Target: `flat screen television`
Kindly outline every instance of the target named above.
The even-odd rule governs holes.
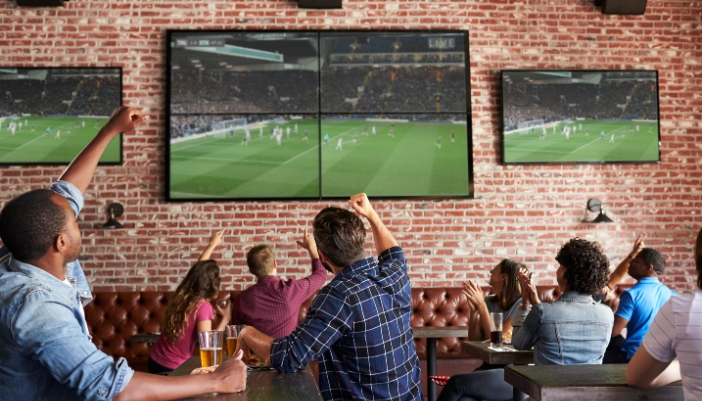
[[[167,201],[201,200],[322,199],[343,198],[362,191],[375,198],[429,198],[468,197],[472,195],[471,140],[468,105],[468,36],[462,31],[169,31],[167,73]]]
[[[655,163],[660,161],[660,127],[657,71],[639,70],[505,70],[501,72],[502,90],[502,143],[504,164],[630,163]]]
[[[0,145],[0,165],[44,165],[69,163],[90,141],[107,121],[114,110],[122,105],[122,83],[121,68],[70,68],[66,67],[48,68],[0,67]],[[122,146],[121,135],[117,135],[110,143],[100,160],[100,164],[122,164]]]

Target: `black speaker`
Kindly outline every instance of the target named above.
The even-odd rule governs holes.
[[[299,0],[298,5],[301,8],[306,8],[327,9],[342,9],[342,0]]]
[[[647,0],[604,0],[602,3],[602,13],[605,14],[628,15],[643,15],[645,12]]]
[[[17,0],[17,6],[36,7],[60,7],[64,5],[64,0]]]

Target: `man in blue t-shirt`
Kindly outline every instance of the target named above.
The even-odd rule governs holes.
[[[629,275],[638,281],[636,285],[622,293],[616,313],[612,333],[613,340],[615,344],[614,338],[621,335],[624,328],[627,328],[627,335],[622,347],[609,347],[602,363],[628,363],[637,350],[659,310],[675,293],[659,281],[658,276],[662,274],[665,268],[665,258],[657,251],[650,248],[643,248],[630,263],[628,271]]]

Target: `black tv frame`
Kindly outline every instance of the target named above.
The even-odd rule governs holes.
[[[598,165],[605,164],[661,164],[661,127],[660,104],[660,90],[658,70],[629,69],[625,70],[615,70],[595,69],[591,70],[575,69],[507,69],[500,71],[499,75],[500,87],[500,136],[502,165],[563,165],[594,164]],[[505,112],[504,77],[504,73],[528,73],[531,72],[545,72],[556,73],[560,72],[583,73],[595,73],[640,72],[655,73],[656,99],[656,108],[658,128],[658,156],[657,160],[649,160],[639,161],[635,160],[625,161],[548,161],[522,162],[510,162],[506,161],[505,152],[505,120],[504,116]]]
[[[97,67],[93,66],[52,66],[48,67],[24,66],[0,66],[0,69],[33,70],[63,70],[68,69],[91,70],[105,70],[110,69],[118,71],[120,76],[119,83],[119,89],[120,99],[118,107],[120,107],[124,104],[123,81],[123,71],[122,67],[114,66]],[[5,162],[0,160],[0,166],[11,166],[15,165],[32,166],[59,166],[69,164],[76,155],[66,162],[35,162],[31,161],[27,162]],[[119,160],[112,162],[105,162],[99,161],[97,165],[113,166],[122,165],[124,161],[123,150],[123,133],[118,134],[119,148]],[[104,116],[109,119],[110,116]]]
[[[322,112],[322,77],[321,58],[318,54],[317,85],[319,106],[317,110],[319,139],[318,151],[319,169],[319,197],[250,197],[245,198],[229,197],[216,198],[210,197],[174,198],[170,197],[171,145],[171,117],[172,45],[173,35],[181,34],[236,33],[246,34],[265,33],[316,33],[321,40],[323,34],[342,34],[346,33],[357,34],[380,34],[384,33],[411,34],[462,34],[464,38],[464,53],[466,110],[467,160],[468,178],[466,195],[438,196],[368,196],[372,199],[402,199],[425,200],[474,199],[474,190],[472,126],[470,79],[469,31],[465,30],[316,30],[184,30],[166,30],[166,37],[166,120],[165,201],[170,202],[252,201],[278,201],[295,200],[299,201],[340,200],[347,199],[346,197],[322,196],[322,149],[321,145],[322,137],[322,121],[325,115],[346,114],[341,112]],[[259,113],[245,112],[235,113],[196,113],[212,115],[256,115],[275,114],[275,112],[263,112]],[[390,114],[462,114],[454,111],[438,113],[419,112],[385,113]],[[358,115],[383,113],[380,111],[371,113],[353,112]],[[296,113],[302,115],[307,115],[315,113]]]

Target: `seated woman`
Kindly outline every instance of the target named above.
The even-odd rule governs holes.
[[[536,364],[600,364],[609,341],[614,318],[610,308],[593,300],[592,296],[598,294],[607,283],[609,263],[599,244],[576,238],[562,246],[556,258],[559,263],[556,277],[563,294],[551,304],[541,304],[528,277],[523,274],[518,274],[522,292],[520,311],[514,321],[513,346],[518,349],[529,349],[534,346],[534,360]],[[457,375],[451,378],[439,397],[438,401],[507,400],[512,399],[512,387],[504,381],[504,369],[495,369]],[[535,306],[527,313],[529,303]]]
[[[702,382],[700,373],[702,364],[702,327],[699,322],[699,318],[702,314],[702,229],[697,236],[694,258],[697,272],[697,290],[686,294],[673,296],[660,309],[642,343],[627,366],[626,375],[627,384],[644,389],[658,388],[682,379],[684,401],[702,400]]]
[[[193,351],[198,342],[198,332],[212,330],[212,323],[214,316],[211,301],[216,300],[219,292],[220,284],[220,270],[215,260],[209,260],[210,255],[216,246],[221,243],[224,230],[213,235],[207,248],[200,257],[198,261],[188,272],[185,278],[178,286],[166,309],[164,321],[161,330],[161,335],[155,343],[148,360],[148,368],[150,373],[168,373],[172,371],[192,356]],[[231,303],[223,310],[217,305],[217,313],[222,315],[222,320],[214,330],[221,331],[228,324],[231,314]]]

